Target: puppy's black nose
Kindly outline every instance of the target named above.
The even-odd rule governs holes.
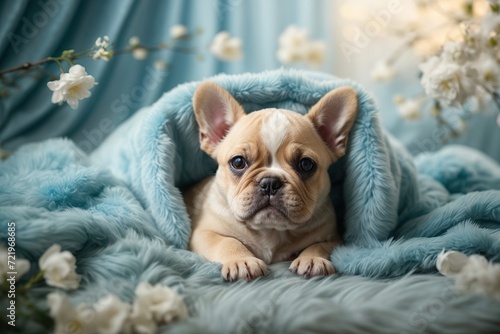
[[[277,191],[281,188],[283,184],[280,179],[279,179],[275,177],[264,177],[259,183],[260,188],[263,194],[268,196],[275,195]]]

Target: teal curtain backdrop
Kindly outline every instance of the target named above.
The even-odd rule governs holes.
[[[312,37],[331,41],[331,18],[328,12],[331,2],[326,0],[92,0],[0,0],[0,70],[56,55],[67,49],[84,50],[93,45],[97,37],[107,35],[117,47],[126,46],[130,37],[137,36],[143,45],[153,45],[169,39],[170,27],[176,24],[183,24],[190,30],[202,27],[203,33],[187,45],[196,47],[205,57],[200,61],[195,54],[163,51],[150,54],[147,59],[140,61],[133,58],[130,54],[117,56],[107,62],[90,60],[77,61],[99,82],[91,91],[92,97],[81,101],[78,110],[71,110],[68,105],[55,105],[50,102],[51,92],[47,87],[48,77],[21,79],[19,87],[8,96],[3,98],[0,113],[0,140],[4,148],[13,149],[24,143],[42,140],[50,137],[65,136],[72,138],[85,152],[94,149],[112,130],[141,107],[152,103],[168,90],[181,83],[201,79],[222,72],[229,73],[254,72],[280,67],[276,55],[279,34],[289,25],[294,24],[308,28]],[[219,61],[208,53],[208,46],[214,35],[222,30],[243,40],[244,59],[238,61],[228,62]],[[162,72],[154,67],[154,62],[159,59],[166,61],[170,66]],[[57,66],[48,66],[48,70],[58,74]],[[333,71],[327,64],[322,70]]]
[[[130,37],[137,36],[143,45],[154,45],[169,39],[170,29],[174,24],[183,24],[191,31],[200,27],[204,32],[188,44],[204,55],[203,60],[199,60],[196,55],[166,51],[151,53],[146,60],[136,60],[129,54],[117,56],[107,62],[90,60],[79,61],[99,84],[92,89],[92,98],[83,100],[77,110],[70,109],[68,105],[55,105],[50,102],[51,92],[47,87],[48,77],[17,79],[18,86],[11,89],[11,94],[0,99],[0,142],[2,147],[11,150],[25,143],[61,136],[72,138],[85,152],[90,152],[122,122],[143,106],[150,105],[165,92],[181,83],[203,79],[218,73],[258,72],[281,67],[276,57],[279,36],[288,25],[294,24],[309,30],[311,38],[323,40],[328,46],[325,64],[319,70],[334,74],[346,72],[342,66],[341,25],[337,22],[341,0],[30,0],[0,0],[0,70],[57,55],[67,49],[84,50],[92,46],[98,36],[108,35],[117,48],[126,46]],[[370,69],[362,68],[363,58],[360,62],[360,68],[351,68],[346,73],[358,73],[352,76],[361,82],[373,93],[380,108],[382,125],[399,139],[415,154],[440,149],[443,132],[436,127],[436,121],[428,116],[417,123],[402,120],[393,101],[394,94],[401,93],[411,96],[423,91],[419,83],[416,62],[410,66],[406,72],[390,84],[367,81]],[[447,143],[458,143],[478,148],[500,162],[500,129],[495,122],[496,114],[491,112],[472,116],[464,135]],[[232,62],[219,61],[208,52],[208,46],[216,33],[224,30],[243,41],[244,59]],[[155,68],[154,63],[160,59],[168,63],[170,68],[162,71]],[[367,48],[359,57],[373,57],[371,49]],[[60,74],[55,64],[46,68],[49,72]],[[491,104],[487,109],[495,109]]]

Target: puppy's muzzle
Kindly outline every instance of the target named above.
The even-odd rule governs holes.
[[[282,189],[283,183],[279,178],[275,177],[264,177],[259,183],[260,190],[262,194],[270,197],[276,195],[276,194],[281,187]]]

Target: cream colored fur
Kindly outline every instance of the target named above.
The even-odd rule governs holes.
[[[332,249],[342,241],[338,233],[333,206],[329,199],[330,183],[327,168],[344,154],[348,135],[355,118],[357,106],[356,93],[352,88],[344,87],[332,91],[322,99],[304,116],[288,110],[266,109],[246,114],[230,94],[215,83],[205,82],[200,85],[193,99],[196,118],[200,128],[200,147],[219,163],[217,174],[184,191],[184,197],[192,223],[192,234],[189,246],[191,250],[203,256],[208,260],[223,263],[222,276],[227,280],[244,279],[248,281],[266,274],[268,264],[281,261],[293,260],[289,268],[296,273],[308,277],[335,273],[329,258]],[[264,192],[259,185],[262,179],[271,177],[279,180],[281,186],[274,196]],[[299,171],[298,164],[304,158],[312,159],[316,165],[315,172],[306,174]],[[236,170],[230,166],[230,160],[238,156],[244,158],[248,166],[243,170]]]

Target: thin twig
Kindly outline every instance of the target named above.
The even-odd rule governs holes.
[[[61,71],[64,72],[61,62],[65,61],[72,66],[75,59],[89,58],[93,57],[91,52],[95,49],[91,47],[91,49],[76,53],[63,57],[49,57],[39,61],[35,62],[28,62],[18,66],[0,71],[0,78],[5,74],[14,72],[19,71],[26,71],[32,68],[41,66],[52,61],[56,62]],[[113,55],[117,55],[121,54],[130,53],[137,49],[144,49],[148,51],[157,51],[169,49],[176,52],[188,53],[192,53],[196,51],[196,48],[183,47],[171,46],[172,44],[162,43],[157,46],[143,46],[127,47],[122,49],[116,50],[110,50]]]
[[[28,70],[28,69],[33,67],[42,65],[49,62],[54,61],[55,59],[51,57],[49,57],[47,58],[34,63],[28,62],[16,67],[0,71],[0,76],[2,76],[5,74],[21,70]]]

